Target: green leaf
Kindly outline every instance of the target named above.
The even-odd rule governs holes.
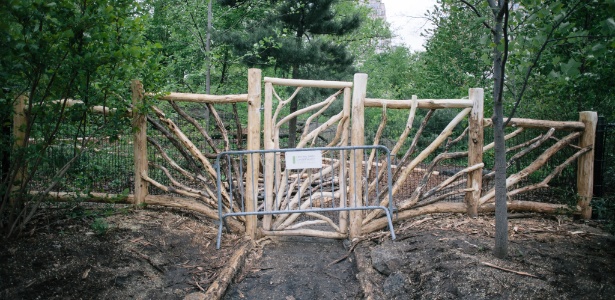
[[[567,63],[562,63],[560,66],[561,71],[565,74],[570,77],[574,77],[580,74],[579,67],[580,69],[581,64],[582,63],[578,62],[572,58],[571,57]]]

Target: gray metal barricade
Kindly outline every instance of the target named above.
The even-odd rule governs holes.
[[[218,208],[220,220],[216,246],[219,250],[225,218],[255,215],[262,216],[261,226],[270,226],[265,230],[276,231],[289,230],[293,228],[316,226],[316,224],[331,225],[339,235],[346,234],[342,215],[355,210],[381,210],[385,213],[392,239],[396,239],[392,222],[393,207],[390,153],[385,146],[349,146],[347,147],[329,147],[240,151],[227,151],[218,154],[216,159]],[[348,196],[350,186],[362,189],[362,205],[353,205]],[[252,198],[254,211],[246,211],[246,188],[248,184],[252,185],[250,190],[255,191]],[[360,169],[353,160],[356,156],[351,153],[366,150]],[[245,182],[247,169],[255,170],[254,179],[250,182]],[[316,217],[316,220],[302,222],[301,217]],[[388,198],[388,206],[379,205],[384,198]],[[264,176],[266,169],[273,170],[270,176]],[[372,155],[372,163],[368,165],[367,158]],[[257,165],[247,168],[248,161]],[[355,180],[354,184],[350,184],[351,177]]]

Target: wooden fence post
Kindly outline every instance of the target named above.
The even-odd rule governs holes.
[[[484,132],[483,122],[484,108],[484,92],[482,88],[473,88],[469,90],[469,97],[473,104],[469,117],[468,165],[469,167],[483,162]],[[471,217],[477,217],[478,213],[478,207],[480,199],[482,186],[482,174],[483,168],[479,168],[468,173],[468,187],[474,190],[465,194],[465,201],[467,209],[467,214]]]
[[[261,103],[261,69],[248,69],[248,121],[247,150],[260,150],[261,117],[260,113]],[[254,212],[257,206],[256,204],[258,193],[258,184],[260,160],[260,155],[256,154],[250,154],[247,159],[246,178],[245,208],[246,212]],[[246,235],[254,239],[257,238],[257,215],[246,216]],[[273,180],[273,178],[268,178],[268,180]]]
[[[270,82],[265,82],[264,114],[263,127],[263,147],[268,150],[276,148],[273,138],[274,126],[272,118],[273,94],[273,84]],[[272,153],[266,153],[265,156],[265,175],[264,173],[265,181],[265,210],[273,210],[274,202],[273,196],[274,182],[278,182],[278,178],[274,178],[274,170],[276,167],[274,164],[276,154]],[[272,215],[263,215],[262,223],[263,229],[267,231],[271,230]]]
[[[349,131],[351,120],[350,121],[351,109],[352,91],[350,87],[344,88],[343,107],[344,122],[343,127],[344,128],[340,142],[339,146],[349,146],[348,139]],[[349,220],[349,211],[341,211],[339,215],[339,224],[340,232],[344,233],[348,232]],[[348,170],[347,166],[348,164],[346,152],[342,151],[340,154],[340,164],[338,174],[342,175],[348,174]],[[340,180],[339,187],[341,191],[347,191],[347,184],[346,180]],[[342,196],[340,202],[340,206],[347,205],[346,201],[347,201],[346,195]]]
[[[368,75],[363,73],[356,73],[354,77],[352,101],[351,122],[351,146],[364,146],[364,103],[366,95],[366,91]],[[363,150],[351,150],[350,157],[350,165],[348,170],[349,176],[349,192],[348,197],[350,207],[359,207],[363,206],[363,197],[362,193],[363,185],[362,179],[363,159]],[[350,228],[349,236],[351,240],[361,236],[362,232],[362,228],[363,212],[359,210],[350,211]]]
[[[577,177],[577,192],[579,197],[578,204],[581,209],[581,217],[585,219],[591,219],[592,211],[590,204],[593,194],[594,170],[594,149],[590,150],[590,151],[578,158]],[[598,119],[597,112],[584,111],[580,113],[580,121],[585,124],[585,128],[580,138],[579,145],[581,147],[585,147],[590,146],[594,147],[596,130]]]
[[[133,118],[132,122],[133,132],[134,175],[134,198],[133,202],[135,206],[140,205],[145,202],[145,198],[148,194],[148,183],[142,179],[142,174],[147,174],[148,170],[147,147],[147,139],[146,132],[147,124],[146,117],[140,109],[140,108],[144,102],[144,92],[142,83],[138,80],[133,80],[131,83],[132,97],[132,114]]]

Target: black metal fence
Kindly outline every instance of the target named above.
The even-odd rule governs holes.
[[[607,122],[604,117],[599,117],[596,133],[594,173],[594,197],[607,197],[615,195],[615,122]]]

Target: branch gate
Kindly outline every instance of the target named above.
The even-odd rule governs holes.
[[[228,217],[245,217],[247,233],[256,236],[257,216],[262,215],[261,233],[265,235],[301,235],[332,238],[346,238],[360,235],[362,210],[380,210],[386,215],[391,236],[395,238],[392,222],[393,202],[391,198],[382,206],[380,202],[383,197],[392,197],[390,158],[389,150],[383,146],[363,146],[362,130],[350,135],[352,82],[283,79],[264,77],[265,93],[263,109],[263,150],[257,149],[260,142],[248,137],[248,150],[224,152],[217,156],[218,178],[217,191],[227,190],[239,199],[240,207],[233,207],[233,200],[229,201],[231,208],[224,212],[223,203],[219,203],[220,224],[218,238],[219,246],[224,220]],[[289,122],[303,115],[304,121],[294,149],[282,149],[284,131],[290,130]],[[364,168],[363,155],[364,150],[370,150],[382,164],[377,163],[374,169],[378,182],[376,190],[368,191],[367,180],[370,176],[371,166]],[[324,98],[304,108],[294,111],[284,110],[303,93]],[[232,161],[238,161],[239,170],[232,171]],[[252,118],[261,115],[254,110]],[[245,163],[246,167],[245,173],[241,168]],[[222,201],[220,193],[217,198]],[[284,91],[287,95],[282,97]]]
[[[173,109],[191,125],[186,130],[198,131],[206,142],[196,143],[168,116],[159,108],[152,106],[155,116],[148,116],[146,111],[141,111],[139,103],[147,98],[137,81],[133,86],[133,125],[140,129],[134,132],[135,182],[133,204],[146,203],[189,208],[203,213],[213,219],[222,219],[220,233],[223,223],[236,232],[242,232],[254,238],[263,235],[304,235],[332,238],[353,238],[388,227],[392,230],[392,213],[395,205],[395,222],[430,213],[465,213],[474,217],[481,211],[493,210],[494,188],[489,183],[495,173],[486,169],[483,154],[493,150],[493,143],[484,144],[484,129],[492,125],[489,119],[483,119],[483,89],[470,89],[468,99],[427,99],[395,100],[366,98],[367,74],[355,74],[353,82],[262,78],[260,70],[251,68],[248,72],[248,94],[219,96],[175,93],[152,97],[170,102]],[[509,176],[506,181],[509,197],[547,187],[549,181],[577,159],[577,192],[580,197],[575,211],[587,219],[591,214],[589,203],[592,194],[593,172],[593,146],[597,117],[595,112],[580,112],[580,121],[555,121],[512,118],[505,139],[511,156],[509,164],[532,152],[535,159],[520,172]],[[215,113],[213,103],[224,104],[247,103],[248,121],[245,132],[238,124],[237,141],[247,132],[245,151],[232,151],[222,118]],[[216,145],[206,130],[174,103],[179,101],[204,103],[209,106],[222,137],[221,144]],[[396,132],[390,152],[378,142],[387,127],[387,109],[400,111],[407,116],[406,126]],[[508,203],[509,209],[524,211],[557,212],[570,207],[566,204],[555,204],[516,200]],[[431,117],[439,110],[447,110],[448,116],[454,116],[448,124],[422,144],[418,143]],[[370,147],[365,144],[365,108],[382,111],[380,122]],[[296,130],[296,147],[287,150],[283,147],[296,118],[302,120]],[[554,160],[554,154],[566,148],[575,153],[548,169],[547,161]],[[511,140],[526,129],[533,129],[541,134],[526,141],[519,142]],[[148,143],[152,144],[165,166],[152,162],[146,151]],[[187,162],[185,166],[173,160],[168,152],[178,149]],[[288,109],[298,97],[310,104],[295,111]],[[146,135],[147,122],[163,134],[158,137]],[[450,146],[457,143],[466,144],[467,151],[449,152]],[[149,195],[150,185],[174,196]],[[532,174],[544,176],[541,182],[523,182]],[[439,173],[437,166],[453,166],[448,173]],[[170,140],[166,147],[156,141],[164,136]],[[395,157],[395,173],[391,176],[391,161]],[[264,81],[264,101],[261,106],[261,85]],[[422,119],[418,127],[413,127],[415,116]],[[461,162],[454,165],[448,162],[462,158]],[[289,164],[293,159],[304,164]]]
[[[230,194],[229,210],[219,209],[219,227],[216,248],[220,248],[222,233],[225,220],[230,217],[250,217],[263,216],[262,231],[264,235],[299,235],[341,239],[347,237],[347,220],[349,212],[373,210],[381,210],[386,216],[392,239],[396,239],[392,221],[393,201],[389,201],[388,207],[380,205],[375,196],[385,196],[392,200],[391,187],[390,151],[384,146],[348,146],[344,147],[325,147],[222,152],[217,156],[216,165],[218,176],[218,207],[224,207],[221,191],[226,190]],[[388,162],[380,167],[378,163],[373,171],[377,174],[382,167],[386,175],[381,184],[374,193],[368,194],[363,174],[357,173],[356,165],[363,162],[355,163],[356,153],[364,150],[374,150],[377,159],[381,157]],[[251,172],[258,172],[261,165],[264,170],[273,170],[273,176],[248,175],[244,171],[244,163]],[[349,186],[358,189],[363,189],[364,195],[369,195],[359,204],[356,191],[350,192]],[[233,165],[237,166],[239,172],[232,172]],[[243,178],[253,178],[245,183]],[[247,207],[256,207],[249,211]]]

